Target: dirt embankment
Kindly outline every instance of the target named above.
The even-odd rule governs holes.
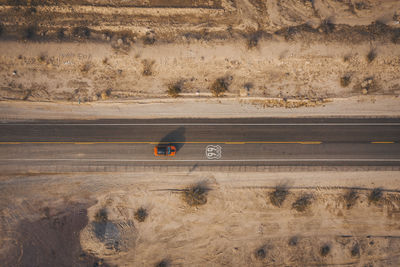
[[[148,1],[74,1],[0,1],[0,44],[2,52],[0,56],[0,99],[38,101],[73,101],[77,102],[167,97],[172,96],[194,97],[233,96],[279,97],[283,102],[277,102],[280,107],[289,99],[323,102],[327,98],[359,95],[384,94],[398,96],[400,89],[398,67],[400,55],[400,35],[399,20],[400,4],[396,1],[304,1],[298,0],[276,1]],[[224,91],[215,95],[215,83],[223,84]]]

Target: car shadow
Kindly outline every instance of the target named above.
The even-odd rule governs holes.
[[[184,145],[185,140],[186,142],[185,133],[185,128],[183,127],[179,127],[179,128],[173,131],[172,131],[167,134],[159,141],[159,145],[162,144],[170,144],[175,146],[177,151],[178,152]]]

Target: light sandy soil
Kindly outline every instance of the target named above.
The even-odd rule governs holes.
[[[108,99],[112,100],[137,99],[167,97],[167,87],[180,81],[181,97],[211,97],[210,87],[220,77],[228,89],[225,96],[277,97],[283,99],[297,99],[321,101],[327,98],[365,95],[400,95],[399,57],[400,30],[399,19],[400,5],[398,1],[335,1],[331,0],[309,1],[300,0],[268,1],[241,0],[231,1],[222,0],[214,1],[83,1],[16,1],[0,1],[1,27],[0,40],[0,99],[6,100],[90,102]]]
[[[0,260],[7,266],[87,266],[100,261],[106,266],[153,266],[163,260],[174,266],[266,266],[299,266],[322,265],[359,266],[396,266],[400,265],[399,218],[399,172],[305,172],[296,174],[284,172],[270,173],[213,173],[195,172],[190,174],[174,173],[165,174],[149,173],[30,175],[1,176],[1,223]],[[189,206],[183,199],[183,189],[200,182],[207,188],[206,204],[195,207]],[[289,193],[280,208],[271,204],[270,195],[278,185],[287,187]],[[291,206],[302,195],[311,195],[309,206],[303,211],[297,211]],[[149,214],[143,223],[135,219],[135,211],[142,206]],[[376,202],[370,201],[371,188],[382,187],[382,197]],[[345,196],[353,188],[355,192],[354,202],[346,200]],[[329,247],[327,254],[322,256],[321,248],[325,246]],[[101,209],[104,217],[96,216]]]
[[[281,107],[282,100],[276,99],[253,98],[205,99],[168,99],[127,101],[115,103],[114,102],[76,103],[60,102],[56,103],[9,101],[0,102],[0,121],[50,119],[71,119],[80,120],[85,119],[89,120],[102,119],[140,119],[163,118],[237,118],[260,117],[343,117],[399,117],[400,111],[400,98],[393,96],[362,96],[356,97],[328,100],[322,103],[292,100],[285,101],[285,105],[292,103],[296,105],[300,104],[305,106],[295,108]]]

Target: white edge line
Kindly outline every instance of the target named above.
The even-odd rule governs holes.
[[[329,161],[338,161],[336,162],[344,161],[348,161],[363,162],[361,161],[371,162],[375,161],[384,162],[390,161],[395,162],[400,162],[400,159],[248,159],[238,160],[234,159],[230,160],[229,159],[209,160],[201,159],[195,160],[197,159],[189,160],[191,159],[186,160],[174,159],[168,160],[156,159],[152,160],[152,159],[147,160],[145,159],[141,160],[117,159],[0,159],[0,163],[2,161],[75,161],[98,162],[199,162],[197,161],[206,162],[285,162],[285,161],[289,162],[304,161],[304,162],[309,161],[316,161],[320,162]]]

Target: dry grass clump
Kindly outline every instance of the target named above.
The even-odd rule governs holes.
[[[277,207],[281,207],[289,192],[287,188],[283,186],[277,186],[275,190],[269,194],[269,196],[271,203],[272,204]]]
[[[143,74],[145,76],[151,76],[153,73],[152,68],[155,62],[150,60],[145,59],[142,61],[143,67],[142,75]]]
[[[228,83],[226,78],[217,78],[219,79],[215,80],[213,84],[211,85],[210,90],[213,95],[214,96],[218,97],[223,96],[223,95],[227,90],[228,92]]]
[[[80,71],[83,73],[88,73],[91,68],[92,68],[92,64],[91,62],[87,62],[85,63],[81,66]]]
[[[290,246],[296,246],[298,243],[298,237],[296,236],[294,236],[290,238],[288,244]]]
[[[168,84],[168,89],[167,91],[168,95],[175,98],[179,96],[179,95],[182,91],[183,86],[183,82],[181,79],[180,81],[173,83],[169,85]]]
[[[262,248],[257,249],[255,253],[255,256],[256,258],[261,260],[266,258],[266,249],[264,247],[260,247]]]
[[[352,257],[356,257],[360,255],[360,247],[358,243],[357,243],[355,244],[354,244],[351,250],[351,255]]]
[[[356,190],[352,189],[351,189],[344,195],[344,199],[346,206],[347,209],[349,209],[355,205],[358,198],[358,194]]]
[[[36,37],[37,33],[37,27],[33,25],[29,26],[23,30],[23,38],[28,40],[32,40]]]
[[[259,30],[249,34],[249,35],[247,39],[247,45],[248,49],[250,49],[256,47],[257,47],[258,43],[260,39],[263,35],[263,32]]]
[[[320,250],[320,255],[323,257],[327,256],[329,254],[330,250],[330,246],[326,244],[322,246]]]
[[[366,58],[368,63],[371,63],[377,56],[377,54],[375,50],[373,49],[372,48],[368,54],[367,54]]]
[[[141,207],[139,209],[138,208],[134,214],[134,217],[137,221],[142,222],[144,222],[148,215],[147,210],[145,208]]]
[[[193,206],[203,205],[207,203],[207,196],[208,188],[201,184],[196,184],[184,190],[184,192],[183,196],[184,200],[188,205]]]
[[[340,85],[343,87],[347,87],[351,82],[351,77],[348,75],[346,75],[340,78]]]
[[[381,188],[374,188],[370,193],[368,196],[368,198],[369,202],[374,203],[376,203],[380,201],[383,197],[383,192]]]
[[[167,267],[171,265],[169,260],[165,259],[164,259],[159,262],[155,264],[155,267]]]
[[[95,222],[102,223],[104,223],[108,221],[108,217],[107,212],[105,209],[101,209],[97,211],[94,218]]]
[[[292,203],[292,208],[299,212],[303,212],[311,205],[312,195],[307,194],[299,197],[296,201]]]

